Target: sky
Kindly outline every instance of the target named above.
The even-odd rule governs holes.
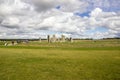
[[[0,0],[0,38],[37,38],[41,37],[42,38],[46,38],[47,35],[51,35],[55,34],[58,37],[63,34],[64,35],[67,37],[80,38],[91,38],[95,39],[108,38],[120,37],[120,0]]]

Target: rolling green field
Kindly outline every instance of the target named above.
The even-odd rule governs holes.
[[[12,46],[4,46],[2,41],[1,43],[0,41],[0,80],[120,80],[120,41],[119,39],[117,40],[98,40],[94,41],[90,40],[81,40],[75,41],[72,43],[68,42],[62,43],[59,42],[55,43],[47,43],[46,41],[42,42],[34,41],[35,42],[30,42],[27,44],[19,44]]]

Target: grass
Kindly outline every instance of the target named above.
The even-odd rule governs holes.
[[[37,42],[31,42],[28,44],[22,44],[14,46],[1,46],[0,51],[0,80],[120,80],[120,44],[118,40],[110,40],[107,41],[96,41],[98,42],[88,41],[80,41],[72,43],[53,43],[49,44],[45,42],[41,43]],[[90,46],[85,46],[88,45]],[[103,45],[105,46],[100,46]]]

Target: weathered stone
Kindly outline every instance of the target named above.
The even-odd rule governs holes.
[[[57,39],[55,35],[53,35],[52,39],[51,37],[51,42],[56,42]]]
[[[47,36],[48,43],[50,43],[50,35]]]
[[[61,35],[61,42],[65,42],[65,36],[63,35]]]
[[[73,42],[73,40],[71,36],[70,38],[70,42]]]

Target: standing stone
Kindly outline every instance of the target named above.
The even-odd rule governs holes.
[[[50,43],[50,35],[47,36],[48,43]]]
[[[53,35],[52,40],[52,42],[56,42],[56,37],[57,36]]]
[[[63,35],[61,35],[61,41],[64,42],[65,42],[65,36]]]
[[[39,42],[41,42],[41,37],[39,37]]]
[[[70,42],[73,42],[73,40],[71,36],[70,38]]]
[[[51,42],[56,42],[57,39],[55,35],[53,35],[51,39]]]
[[[60,38],[57,38],[57,42],[60,42]]]

